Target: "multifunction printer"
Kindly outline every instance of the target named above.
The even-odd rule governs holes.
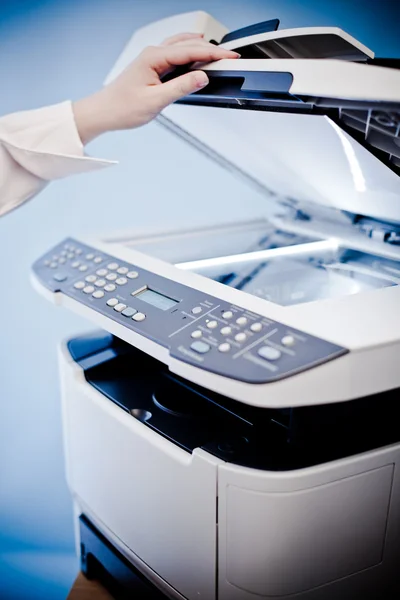
[[[207,40],[240,53],[241,58],[185,67],[205,69],[210,81],[208,86],[164,110],[158,121],[263,194],[265,201],[256,218],[247,217],[248,202],[243,198],[243,218],[186,230],[111,233],[106,238],[64,239],[34,263],[33,284],[47,299],[83,315],[100,329],[64,342],[59,351],[67,480],[74,500],[77,547],[84,572],[133,597],[217,600],[297,599],[302,600],[400,598],[400,428],[397,420],[400,376],[400,61],[375,57],[373,52],[340,28],[279,29],[277,19],[232,32],[204,12],[182,14],[149,25],[134,34],[106,81],[111,81],[144,48],[182,31],[201,32]],[[217,198],[229,215],[229,197]],[[183,73],[181,69],[168,74],[169,79]]]

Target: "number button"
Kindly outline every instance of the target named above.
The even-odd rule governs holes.
[[[241,326],[246,325],[247,323],[247,318],[243,316],[236,319],[236,323]]]
[[[115,290],[116,288],[116,286],[114,284],[110,283],[111,284],[107,284],[104,288],[105,291],[107,292],[111,292]]]
[[[223,311],[222,317],[227,320],[232,318],[233,316],[233,312],[231,311],[225,311],[224,313]]]

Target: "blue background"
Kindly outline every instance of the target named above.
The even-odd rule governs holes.
[[[55,345],[62,339],[88,329],[88,324],[80,318],[51,306],[34,293],[29,284],[29,267],[36,257],[66,236],[143,226],[172,226],[222,220],[228,205],[232,215],[239,214],[245,201],[248,214],[256,213],[263,201],[256,193],[154,123],[140,130],[107,135],[90,145],[88,153],[106,158],[119,159],[119,166],[99,173],[83,175],[52,184],[38,198],[0,220],[0,272],[2,276],[0,303],[0,599],[65,598],[79,567],[74,554],[71,504],[63,473],[62,438]],[[375,51],[378,56],[399,56],[400,3],[363,0],[273,0],[269,1],[249,0],[211,1],[86,0],[0,1],[0,114],[36,107],[86,95],[98,88],[134,30],[149,22],[175,13],[201,9],[208,11],[231,29],[275,17],[281,18],[281,27],[331,25],[343,28]]]

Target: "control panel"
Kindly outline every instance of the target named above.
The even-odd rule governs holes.
[[[36,262],[33,267],[34,273],[43,286],[55,293],[60,292],[87,306],[106,317],[167,348],[173,357],[203,369],[226,377],[251,383],[266,383],[284,378],[343,355],[346,349],[277,322],[172,280],[150,272],[74,240],[68,238]]]

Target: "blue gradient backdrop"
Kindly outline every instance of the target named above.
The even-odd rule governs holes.
[[[35,258],[65,236],[137,226],[175,225],[207,222],[209,218],[222,220],[228,205],[232,215],[239,214],[244,202],[249,215],[260,206],[262,198],[180,141],[175,139],[156,125],[152,124],[140,130],[109,135],[91,145],[89,153],[120,160],[119,166],[96,174],[83,175],[53,184],[32,202],[0,220],[0,271],[2,278],[0,306],[0,599],[65,598],[79,567],[74,554],[71,503],[64,479],[59,395],[55,347],[60,340],[88,328],[88,324],[79,318],[51,306],[34,293],[28,281],[30,265]],[[228,1],[60,0],[0,0],[0,114],[78,98],[93,91],[99,86],[135,28],[157,19],[179,12],[200,9],[208,11],[232,29],[278,16],[282,27],[317,25],[338,25],[383,56],[399,56],[400,3],[396,1],[379,2],[370,0],[232,0]]]

